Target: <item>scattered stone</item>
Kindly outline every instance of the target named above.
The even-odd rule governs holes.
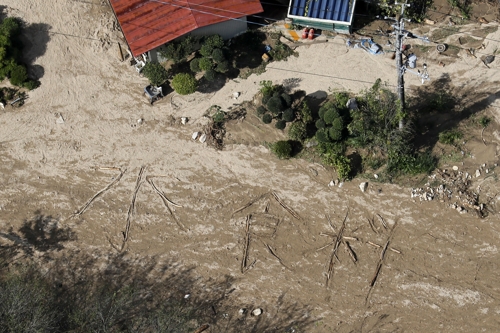
[[[481,168],[485,168],[486,166],[485,162],[484,164],[481,165]]]
[[[188,121],[188,118],[186,117],[181,117],[181,122],[184,126]]]
[[[480,170],[476,170],[475,175],[476,178],[480,177],[481,173]]]
[[[206,134],[202,134],[199,139],[200,142],[203,143],[206,141]]]
[[[314,140],[311,140],[309,141],[305,144],[306,148],[310,148],[318,145],[318,142]]]
[[[336,186],[336,181],[335,180],[331,180],[329,184],[327,185],[330,187]]]
[[[240,314],[238,315],[244,315],[247,311],[248,310],[244,308],[240,308],[242,309],[239,309],[238,313]]]
[[[379,178],[378,174],[374,174],[374,178],[377,179]]]
[[[358,105],[356,99],[354,98],[350,98],[352,99],[349,99],[346,105],[347,108],[351,110],[356,110],[358,109]]]
[[[457,206],[456,209],[458,212],[462,212],[463,211],[463,207],[459,206]]]
[[[260,316],[263,312],[263,310],[259,308],[255,309],[251,312],[252,316]]]
[[[458,169],[458,166],[453,166],[453,170],[456,171],[458,171],[459,167]]]
[[[342,187],[344,183],[343,182],[339,182],[338,185],[339,188],[343,188]]]
[[[192,139],[195,140],[198,138],[199,134],[199,132],[194,132],[192,135]]]
[[[486,169],[485,172],[487,175],[489,173],[489,169]]]
[[[362,182],[359,186],[360,190],[363,192],[365,192],[368,186],[368,183],[366,182]]]
[[[191,295],[190,294],[186,294],[184,297],[184,299],[189,299]]]
[[[59,124],[63,124],[65,122],[64,119],[60,113],[56,120],[56,123]]]
[[[137,121],[137,122],[139,125],[143,124],[144,120],[141,118],[140,117]]]
[[[3,110],[5,107],[5,105],[1,102],[0,101],[0,106]]]
[[[234,92],[233,95],[233,99],[237,99],[240,95],[240,92]]]

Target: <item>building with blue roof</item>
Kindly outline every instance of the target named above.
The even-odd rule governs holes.
[[[291,0],[287,17],[291,19],[293,24],[300,25],[323,30],[327,30],[349,34],[352,32],[351,28],[356,0]]]

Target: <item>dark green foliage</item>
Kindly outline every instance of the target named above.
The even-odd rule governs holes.
[[[145,77],[149,80],[151,84],[155,86],[159,86],[163,84],[168,78],[169,75],[166,69],[160,64],[156,62],[147,62],[143,69],[143,73]]]
[[[338,128],[333,127],[329,127],[331,128],[328,128],[328,135],[331,140],[336,141],[340,141],[342,138],[342,133],[341,129],[339,132]]]
[[[306,101],[305,100],[302,104],[302,107],[300,111],[300,115],[302,120],[305,124],[311,123],[313,121],[313,117],[312,112]]]
[[[186,73],[180,73],[175,75],[172,81],[172,86],[176,92],[182,95],[185,95],[190,94],[195,92],[197,88],[197,82],[193,75]]]
[[[292,145],[290,141],[278,141],[272,145],[271,149],[272,151],[278,158],[283,159],[287,159],[291,157],[292,151]]]
[[[190,64],[190,68],[193,72],[197,73],[201,71],[201,69],[199,65],[200,61],[200,58],[195,58],[191,60]]]
[[[165,47],[165,49],[160,51],[161,56],[168,59],[173,61],[175,63],[180,62],[186,59],[186,57],[195,51],[198,43],[198,39],[192,36],[188,36],[181,41],[177,41],[171,42]]]
[[[286,109],[283,113],[282,115],[282,119],[287,122],[292,122],[295,118],[295,112],[291,109]]]
[[[267,109],[263,106],[259,106],[257,109],[257,114],[262,115],[266,113],[267,111]]]
[[[262,102],[264,105],[267,104],[267,103],[272,96],[270,95],[264,95],[262,98]]]
[[[274,47],[269,53],[269,54],[273,60],[279,61],[284,60],[290,56],[295,54],[293,50],[287,45],[282,43],[281,41],[277,40],[277,41]]]
[[[319,118],[323,120],[324,118],[325,113],[328,109],[322,106],[322,108],[321,106],[318,112]]]
[[[206,71],[212,69],[214,65],[211,59],[206,57],[199,59],[199,68],[204,71]]]
[[[227,114],[223,111],[219,109],[213,116],[213,119],[215,123],[220,123],[224,122],[226,115]]]
[[[288,132],[288,135],[291,140],[299,141],[301,142],[307,138],[307,130],[306,125],[304,122],[300,121],[296,121],[290,125]]]
[[[10,73],[10,82],[14,85],[18,86],[22,86],[24,82],[28,80],[27,70],[25,66],[23,65],[18,65],[14,67],[13,67]]]
[[[216,79],[217,73],[215,70],[212,69],[208,69],[204,74],[204,78],[209,81],[212,81]]]
[[[23,87],[24,87],[29,90],[33,90],[39,87],[40,83],[41,82],[33,80],[29,80],[23,83]]]
[[[267,107],[269,111],[276,115],[283,111],[285,107],[285,106],[281,98],[279,97],[274,97],[274,96],[270,98],[266,104]]]
[[[213,35],[205,38],[202,44],[203,44],[200,50],[200,54],[204,56],[205,57],[211,57],[214,50],[215,49],[220,48],[218,49],[223,48],[224,44],[224,42],[221,36],[219,35]]]
[[[319,129],[324,129],[326,126],[325,122],[321,119],[318,119],[315,123],[316,128]]]
[[[340,118],[339,112],[334,108],[330,108],[332,109],[328,109],[324,114],[323,119],[325,123],[326,124],[330,125],[333,124],[334,121]]]
[[[265,124],[267,124],[271,123],[273,118],[271,114],[267,113],[263,115],[262,120]]]
[[[222,73],[226,73],[229,69],[230,66],[228,61],[222,61],[224,62],[217,63],[215,70],[218,72]]]
[[[286,126],[286,121],[284,120],[279,120],[275,123],[275,127],[280,130],[284,130]]]
[[[278,96],[284,92],[284,90],[283,85],[273,85],[271,80],[264,80],[260,82],[260,87],[261,85],[260,92],[261,92],[263,96],[263,101],[265,97],[266,98],[268,99],[276,94],[278,95]]]
[[[290,95],[286,93],[282,93],[281,96],[282,99],[286,106],[287,107],[291,107],[292,103],[293,102],[291,97]]]
[[[315,135],[316,139],[319,141],[317,142],[330,142],[329,133],[328,135],[328,130],[324,128],[320,128],[322,129],[318,129]]]
[[[212,57],[215,62],[219,63],[227,61],[227,59],[222,49],[218,48],[215,48],[212,53]]]
[[[479,123],[482,127],[486,127],[490,124],[491,120],[489,117],[485,116],[484,116],[479,119]]]
[[[0,26],[0,35],[7,37],[7,39],[9,39],[13,37],[17,37],[20,34],[21,30],[21,23],[19,19],[14,17],[8,17],[3,20]]]
[[[463,136],[461,132],[457,130],[447,130],[449,131],[444,131],[439,134],[439,142],[443,144],[447,144],[451,145],[462,138]]]

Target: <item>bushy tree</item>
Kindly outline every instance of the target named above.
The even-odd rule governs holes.
[[[219,48],[217,48],[212,51],[212,58],[215,62],[219,63],[223,62],[227,60],[223,50]]]
[[[307,138],[307,130],[306,125],[304,122],[300,121],[296,121],[291,124],[289,129],[288,131],[288,135],[291,140],[299,141],[301,142]]]
[[[285,106],[281,98],[276,96],[272,96],[268,101],[266,105],[269,111],[276,115],[283,111],[285,107]]]
[[[303,101],[301,110],[300,111],[301,118],[304,123],[306,124],[311,123],[314,119],[312,113],[312,111],[306,101]]]
[[[22,86],[24,82],[28,81],[28,76],[26,67],[23,65],[19,64],[12,68],[11,72],[10,73],[10,82],[14,85],[18,86]]]
[[[156,62],[147,62],[143,69],[142,73],[143,73],[145,77],[149,80],[151,84],[155,86],[159,86],[163,84],[168,78],[169,75],[166,69],[160,64]]]
[[[286,93],[282,93],[281,96],[281,97],[283,101],[286,106],[287,107],[291,107],[292,103],[293,102],[291,97],[290,95]]]
[[[292,146],[290,141],[278,141],[272,145],[271,149],[276,156],[281,159],[287,159],[291,157],[292,151]]]
[[[209,81],[214,81],[216,79],[217,73],[215,70],[211,69],[208,69],[204,74],[204,78]]]
[[[187,56],[196,50],[197,42],[198,44],[198,39],[192,36],[188,36],[180,41],[175,41],[168,43],[164,49],[160,51],[161,56],[167,59],[171,60],[175,63],[185,60]]]
[[[257,109],[257,114],[262,115],[266,113],[267,111],[267,109],[265,107],[261,105],[261,107],[260,105]]]
[[[284,130],[286,126],[286,121],[282,120],[278,120],[275,125],[276,128],[280,130]]]
[[[188,73],[180,73],[175,75],[172,81],[172,86],[176,92],[182,95],[185,95],[190,94],[195,92],[198,86],[198,84],[194,76]]]
[[[213,67],[214,66],[212,60],[208,58],[204,57],[199,60],[199,65],[200,69],[204,71],[211,70]]]
[[[323,118],[324,122],[329,125],[331,125],[336,119],[340,118],[340,115],[336,108],[330,108],[324,113]]]
[[[200,58],[195,58],[191,60],[190,64],[190,68],[193,72],[197,73],[201,71],[200,65]]]
[[[266,124],[267,124],[271,123],[273,118],[271,114],[267,113],[262,116],[262,121]]]
[[[326,126],[325,122],[321,119],[318,119],[315,123],[316,128],[318,129],[322,129],[326,127]]]
[[[282,119],[287,122],[292,122],[295,118],[295,112],[291,109],[287,109],[283,112]]]
[[[222,73],[226,73],[229,69],[230,66],[228,61],[225,61],[217,63],[215,70],[218,72]]]
[[[205,57],[211,57],[214,50],[215,49],[219,48],[219,49],[223,48],[224,44],[224,42],[221,36],[219,35],[212,35],[207,37],[206,37],[200,50],[200,54]]]
[[[332,125],[329,129],[329,135],[332,140],[337,141],[341,140],[343,136],[344,125],[341,117],[336,117],[338,118],[335,118]]]
[[[329,142],[330,140],[329,135],[327,129],[323,128],[317,130],[315,135],[316,139],[320,142]]]

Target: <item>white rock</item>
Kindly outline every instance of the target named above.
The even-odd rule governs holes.
[[[200,142],[203,143],[206,141],[206,134],[203,133],[203,135],[202,133],[199,139]]]
[[[475,175],[476,179],[478,176],[479,178],[481,174],[480,170],[476,170]]]
[[[194,132],[192,135],[192,139],[195,140],[198,138],[199,132]]]
[[[238,315],[243,315],[248,311],[244,308],[240,308],[242,309],[239,309],[238,313],[240,314]]]
[[[359,187],[362,192],[365,192],[368,186],[368,183],[367,182],[364,182],[360,183]]]
[[[481,167],[484,168],[486,167],[486,164],[482,164]]]
[[[259,308],[255,309],[250,313],[254,316],[258,316],[262,314],[263,312],[263,310]]]
[[[458,169],[458,166],[453,166],[453,170],[456,171],[458,171],[459,167]]]
[[[487,175],[489,173],[489,169],[486,169],[485,172]]]
[[[191,295],[190,294],[186,294],[184,297],[184,299],[189,299]]]
[[[337,185],[336,184],[334,180],[331,180],[329,184],[327,185],[330,187]]]
[[[137,121],[138,124],[140,125],[145,121],[141,118],[139,118]]]
[[[338,187],[341,188],[342,188],[342,187],[344,183],[343,182],[339,182]]]
[[[377,179],[379,178],[378,174],[374,174],[374,178]]]
[[[237,99],[240,95],[240,92],[234,92],[233,95],[233,99]]]
[[[188,119],[187,117],[181,117],[181,123],[184,125],[187,123]]]
[[[62,115],[58,115],[60,116],[56,119],[56,123],[59,124],[63,124],[64,122],[64,117],[63,119]]]

